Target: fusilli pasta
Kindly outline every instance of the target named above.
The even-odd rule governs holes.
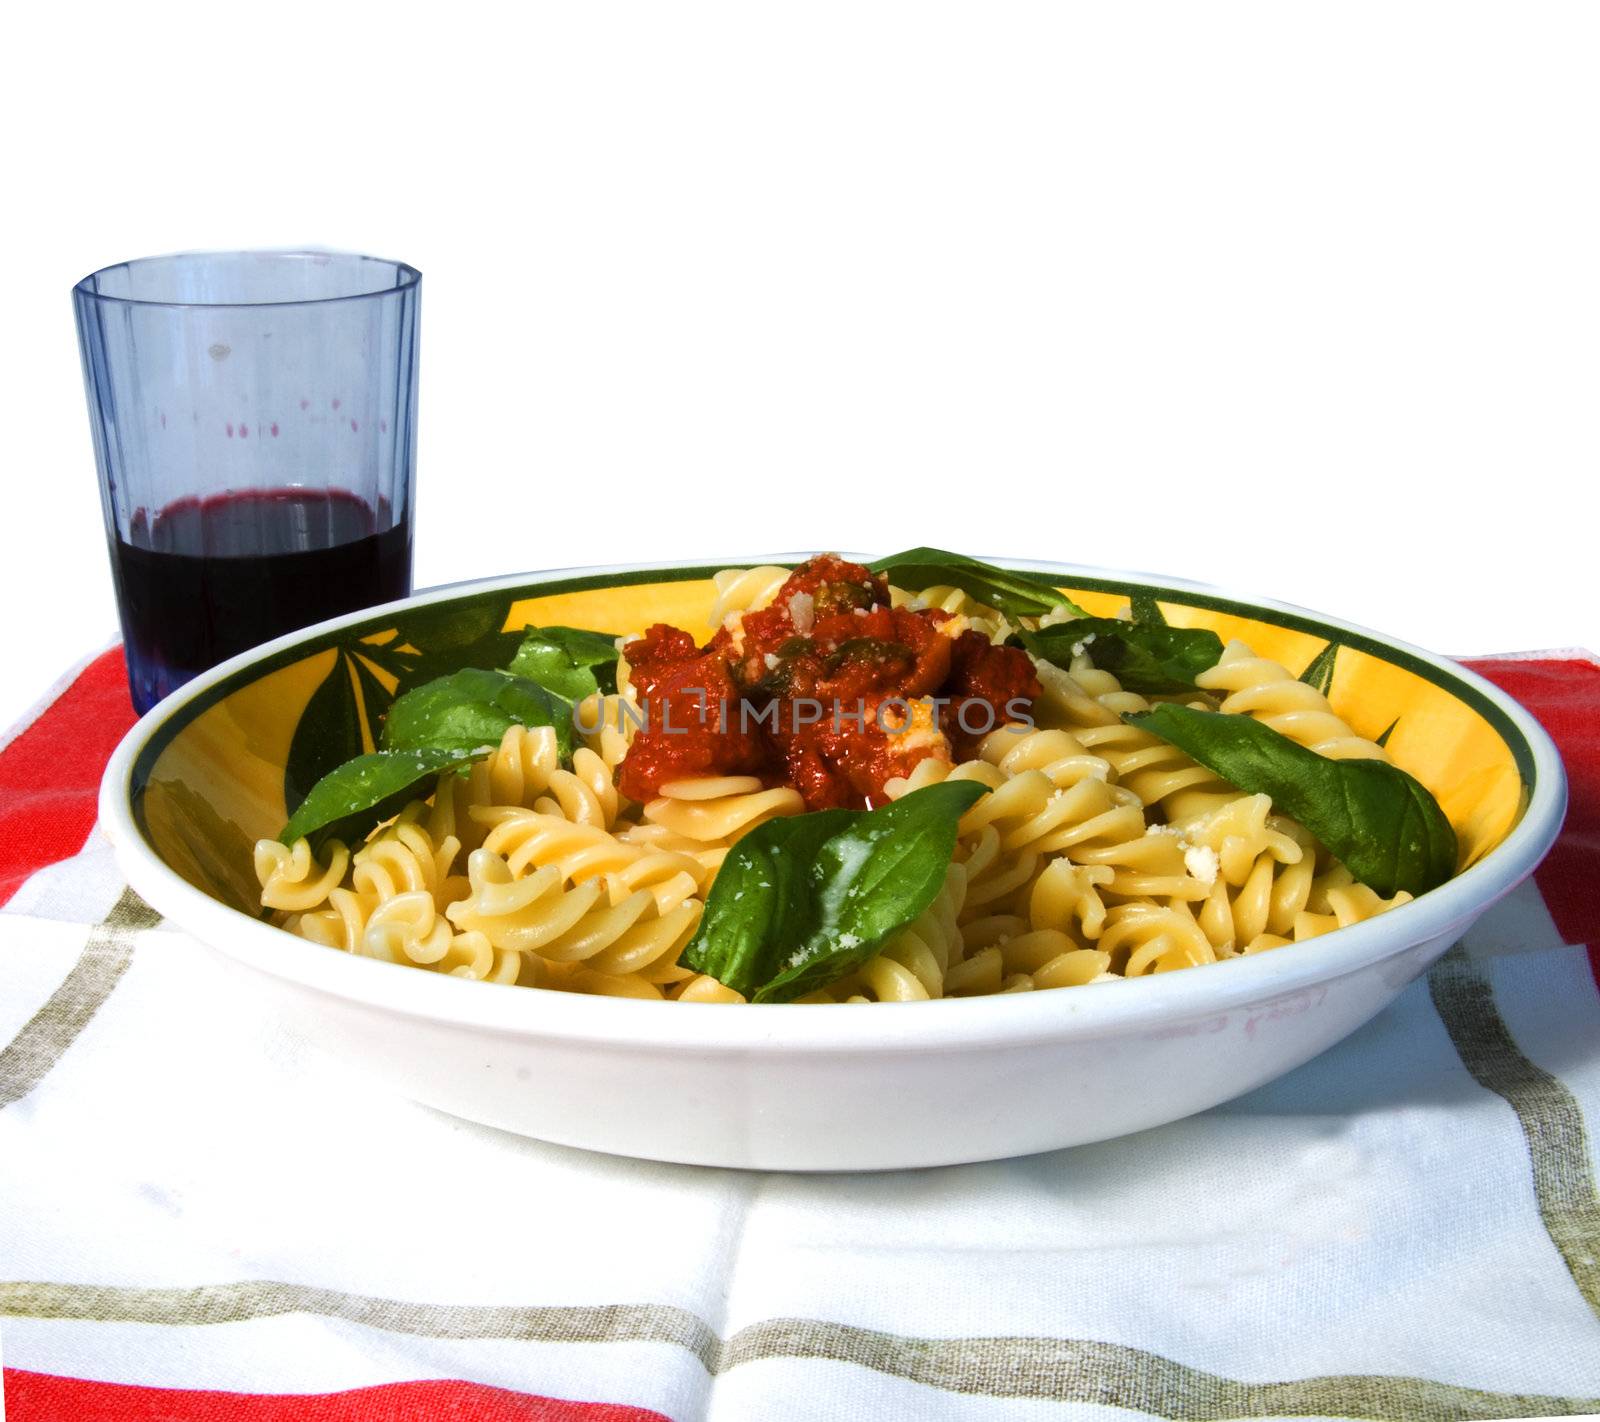
[[[1255,655],[1242,641],[1230,642],[1216,665],[1198,675],[1195,684],[1207,690],[1227,693],[1220,706],[1224,712],[1251,715],[1301,745],[1331,759],[1391,759],[1385,749],[1355,733],[1347,723],[1333,711],[1325,696],[1313,686],[1296,679],[1278,663]]]
[[[760,610],[770,605],[790,575],[791,569],[770,565],[765,565],[747,569],[727,569],[714,574],[716,594],[708,619],[708,626],[721,628],[730,615]]]

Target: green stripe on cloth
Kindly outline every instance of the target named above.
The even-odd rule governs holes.
[[[205,1326],[304,1313],[426,1338],[554,1343],[660,1343],[684,1349],[714,1376],[748,1363],[779,1358],[841,1361],[952,1392],[991,1397],[1094,1403],[1196,1422],[1242,1417],[1307,1416],[1461,1422],[1471,1419],[1578,1415],[1600,1411],[1600,1399],[1497,1393],[1402,1375],[1347,1375],[1252,1383],[1219,1376],[1137,1348],[1099,1341],[1034,1337],[914,1338],[813,1319],[772,1319],[745,1327],[724,1342],[694,1313],[673,1306],[641,1304],[581,1307],[433,1305],[376,1298],[287,1283],[262,1281],[183,1288],[141,1288],[34,1282],[0,1283],[0,1314],[44,1319],[174,1326]]]
[[[1435,1006],[1466,1069],[1482,1087],[1501,1097],[1514,1110],[1528,1149],[1536,1205],[1545,1228],[1584,1300],[1600,1316],[1600,1202],[1583,1113],[1575,1097],[1560,1080],[1531,1061],[1519,1050],[1496,1007],[1490,982],[1458,944],[1434,967],[1428,982]]]
[[[131,959],[133,933],[159,925],[162,918],[130,889],[126,887],[106,918],[92,929],[76,963],[63,981],[0,1053],[0,1110],[20,1100],[36,1088],[80,1034],[113,991]]]

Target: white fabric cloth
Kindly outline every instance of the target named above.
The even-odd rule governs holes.
[[[1579,1401],[1600,1396],[1600,1322],[1542,1218],[1532,1162],[1543,1151],[1594,1180],[1593,1140],[1533,1142],[1518,1111],[1472,1076],[1451,1036],[1452,983],[1486,984],[1515,1048],[1591,1116],[1600,1098],[1600,999],[1583,950],[1549,945],[1552,927],[1531,885],[1472,936],[1470,957],[1448,962],[1357,1035],[1289,1076],[1208,1114],[1121,1141],[995,1164],[866,1176],[757,1174],[642,1163],[550,1146],[461,1122],[371,1088],[264,1005],[247,972],[170,928],[118,931],[133,949],[112,991],[34,1087],[0,1114],[4,1339],[8,1367],[177,1388],[319,1393],[408,1378],[460,1377],[542,1395],[638,1404],[677,1418],[1172,1416],[1170,1394],[1202,1396],[1195,1369],[1291,1407],[1297,1381],[1355,1375],[1348,1397],[1389,1392],[1399,1415],[1461,1415],[1454,1389]],[[93,930],[64,921],[48,870],[0,919],[0,1032],[21,1032],[76,967]],[[99,908],[108,886],[98,844],[74,871]],[[600,1322],[577,1311],[620,1307],[633,1316]],[[1324,1382],[1318,1411],[1348,1405]],[[875,1363],[793,1357],[818,1349]],[[1519,952],[1499,953],[1514,923]]]

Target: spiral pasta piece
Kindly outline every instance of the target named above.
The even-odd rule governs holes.
[[[1254,952],[1288,943],[1308,901],[1314,870],[1314,859],[1308,854],[1292,864],[1284,864],[1270,853],[1262,853],[1236,888],[1220,875],[1198,913],[1198,923],[1219,956]]]
[[[1054,790],[1039,772],[1028,772],[1033,778],[1018,785],[997,768],[979,760],[952,767],[948,762],[931,759],[918,763],[909,777],[889,780],[886,789],[891,798],[898,798],[922,787],[948,779],[977,781],[991,790],[958,821],[958,842],[964,846],[965,906],[970,912],[982,906],[1002,903],[1032,878],[1039,864],[1038,845],[1027,843],[1048,829],[1046,804]],[[1028,845],[1016,853],[1017,845]]]
[[[426,801],[412,801],[401,813],[398,820],[420,824],[435,845],[440,845],[452,838],[457,842],[458,853],[479,847],[482,830],[470,818],[470,808],[474,802],[470,777],[452,771],[442,774],[436,783],[433,795]]]
[[[501,855],[487,847],[474,851],[468,858],[469,894],[447,908],[446,915],[459,930],[482,933],[494,947],[527,953],[534,952],[573,929],[604,897],[603,885],[594,881],[566,886],[561,871],[552,864],[518,878]]]
[[[1035,722],[1047,728],[1078,729],[1115,724],[1118,720],[1117,713],[1099,703],[1069,671],[1037,657],[1031,657],[1041,688],[1041,697],[1034,703]]]
[[[1134,903],[1112,909],[1097,949],[1110,955],[1113,967],[1120,965],[1121,975],[1128,978],[1216,962],[1217,953],[1191,913],[1181,903],[1169,905]]]
[[[1404,890],[1385,900],[1367,885],[1351,881],[1347,870],[1341,866],[1330,882],[1320,881],[1313,885],[1307,909],[1296,915],[1292,930],[1293,940],[1298,942],[1367,920],[1411,900],[1412,896]]]
[[[934,990],[928,990],[929,975],[926,970],[920,975],[913,968],[880,953],[859,969],[827,987],[798,999],[803,1003],[841,1002],[846,1003],[865,1003],[877,1001],[924,1001],[941,995],[942,979],[933,973]]]
[[[611,901],[615,903],[637,891],[648,890],[660,910],[664,913],[697,894],[708,884],[712,873],[698,860],[688,855],[663,850],[643,854],[626,867],[605,872],[604,879]]]
[[[1144,832],[1143,815],[1112,786],[1095,778],[1081,780],[1067,789],[1057,788],[1041,770],[1025,770],[998,783],[963,815],[958,828],[963,836],[993,824],[999,833],[1001,850],[1009,855],[1027,849],[1039,854],[1065,850],[1109,836]]]
[[[1087,777],[1105,781],[1113,774],[1110,761],[1090,752],[1076,736],[1063,729],[1041,729],[1009,724],[988,734],[979,743],[978,754],[981,759],[998,768],[1005,776],[1014,776],[1026,770],[1040,770],[1056,788],[1068,789]]]
[[[916,763],[908,775],[889,779],[885,785],[885,793],[891,799],[897,799],[933,784],[941,783],[950,776],[956,768],[951,761],[937,757],[928,757]],[[1005,777],[996,772],[992,782],[998,784]],[[982,772],[971,772],[974,776]]]
[[[558,814],[513,807],[473,807],[472,817],[488,827],[483,848],[504,857],[513,875],[521,875],[531,869],[554,868],[563,880],[576,884],[630,869],[647,851],[645,847],[629,844],[597,826],[573,822]]]
[[[539,975],[530,965],[530,960],[514,950],[495,948],[482,933],[468,931],[454,934],[446,951],[434,966],[437,971],[453,976],[505,985],[539,985]]]
[[[1080,753],[1106,760],[1116,781],[1134,791],[1147,808],[1164,810],[1169,816],[1200,814],[1239,793],[1170,743],[1121,719],[1126,714],[1148,711],[1152,704],[1144,697],[1124,689],[1112,673],[1095,668],[1087,655],[1074,656],[1070,672],[1034,659],[1043,690],[1042,707],[1049,718],[1072,732]]]
[[[962,818],[957,831],[965,841],[991,828],[996,836],[994,865],[974,869],[967,897],[968,906],[999,904],[1032,880],[1042,856],[1065,852],[1072,858],[1101,865],[1144,866],[1161,847],[1143,845],[1146,827],[1142,808],[1134,795],[1091,774],[1069,782],[1065,789],[1053,783],[1047,771],[1028,766],[1028,747],[1020,747],[1025,753],[1014,764],[1013,775],[983,759],[953,767],[940,761],[922,761],[909,776],[888,782],[888,792],[893,799],[945,778],[975,780],[991,788]],[[1182,880],[1181,858],[1166,850],[1161,865],[1170,882]],[[1064,746],[1045,740],[1034,747],[1043,759]],[[1047,767],[1061,761],[1045,759]]]
[[[1108,864],[1080,865],[1063,856],[1049,861],[1033,882],[1029,891],[1027,921],[1032,929],[1065,933],[1076,932],[1089,942],[1098,939],[1105,926],[1107,908],[1100,891],[1113,882],[1117,872]]]
[[[391,962],[431,966],[437,964],[448,950],[453,935],[450,923],[439,913],[433,895],[423,890],[406,890],[380,901],[369,915],[362,935],[360,951],[366,955]]]
[[[768,819],[804,812],[804,800],[792,787],[765,788],[758,778],[746,776],[721,776],[686,779],[662,785],[660,795],[644,807],[644,819],[683,837],[701,843],[730,843]]]
[[[1081,986],[1102,982],[1117,981],[1117,976],[1110,971],[1111,955],[1103,950],[1093,949],[1071,949],[1047,961],[1029,975],[1030,987],[1041,990]]]
[[[909,776],[891,779],[885,787],[890,799],[897,799],[918,789],[947,780],[977,781],[990,791],[967,810],[958,824],[958,834],[964,839],[975,836],[987,827],[995,827],[1000,851],[1008,854],[1019,850],[1048,851],[1098,833],[1096,825],[1084,826],[1113,807],[1114,794],[1104,781],[1093,778],[1079,780],[1067,789],[1058,788],[1044,771],[1027,767],[1012,774],[983,759],[952,766],[949,762],[931,759],[918,763]]]
[[[472,795],[476,803],[543,808],[575,822],[608,829],[615,819],[620,805],[612,771],[600,753],[582,746],[573,753],[571,771],[561,767],[558,741],[554,727],[513,724],[506,731],[499,745],[489,757],[471,767]]]
[[[254,848],[254,868],[261,887],[261,901],[264,907],[291,912],[303,912],[318,908],[343,878],[349,862],[349,852],[340,841],[329,841],[325,847],[326,859],[320,862],[313,854],[308,841],[302,837],[289,847],[275,840],[259,840]]]
[[[1059,987],[1080,986],[1093,982],[1116,980],[1109,970],[1111,955],[1097,947],[1085,947],[1067,930],[1043,926],[1030,926],[1026,917],[1000,916],[971,923],[966,930],[969,946],[975,946],[984,938],[994,939],[982,950],[996,949],[1000,953],[1001,991],[1041,990]]]
[[[393,823],[377,832],[351,859],[351,879],[354,890],[385,901],[407,891],[420,891],[435,899],[445,890],[460,844],[452,834],[438,844],[419,821],[422,805],[415,803]]]
[[[1078,735],[1086,749],[1110,762],[1116,782],[1133,793],[1145,809],[1162,809],[1169,818],[1190,817],[1214,809],[1237,796],[1237,791],[1174,745],[1138,727],[1119,721],[1105,726],[1081,729]]]
[[[677,956],[699,922],[701,903],[688,898],[663,913],[648,890],[636,891],[613,903],[596,880],[565,886],[560,869],[552,863],[518,879],[504,857],[487,847],[474,852],[468,859],[469,896],[447,908],[447,916],[463,932],[479,932],[495,948],[537,955],[548,970],[580,964],[585,973],[612,979],[632,978],[652,992],[639,992],[582,978],[585,991],[626,991],[626,995],[659,996],[656,985],[690,976],[677,966]],[[549,975],[560,981],[559,970]]]
[[[695,974],[674,987],[668,994],[675,1001],[722,1003],[743,1003],[748,1000],[741,994],[708,975]]]
[[[615,975],[598,972],[581,963],[545,964],[542,969],[539,985],[562,991],[601,996],[654,1000],[661,1000],[667,995],[662,986],[648,981],[640,975]]]
[[[1390,762],[1388,752],[1374,742],[1357,735],[1316,688],[1293,677],[1285,668],[1270,659],[1256,656],[1246,644],[1236,640],[1228,644],[1217,664],[1198,676],[1195,683],[1206,690],[1225,692],[1220,710],[1228,714],[1248,714],[1302,746],[1330,759],[1374,759]]]
[[[322,945],[353,953],[359,953],[368,918],[379,902],[377,895],[360,893],[337,886],[328,895],[327,907],[302,913],[286,926],[299,935]]]
[[[935,584],[915,593],[890,585],[891,605],[897,608],[934,608],[962,619],[974,630],[980,631],[995,645],[1002,643],[1017,629],[999,610],[972,597],[959,587]]]
[[[656,851],[680,854],[697,862],[702,875],[701,886],[706,887],[727,855],[729,845],[693,840],[658,823],[630,824],[616,830],[616,837],[624,843]]]
[[[774,565],[763,565],[746,569],[724,569],[713,575],[717,595],[708,616],[708,626],[720,629],[730,615],[761,610],[770,605],[791,574],[791,570]]]
[[[1014,856],[1001,853],[999,832],[990,824],[973,836],[958,840],[957,857],[962,866],[965,881],[963,923],[984,914],[999,913],[1033,876],[1039,865],[1039,855],[1033,851]],[[975,945],[963,927],[962,941],[965,946],[987,946],[987,939]]]
[[[552,962],[582,962],[589,970],[614,977],[636,976],[648,983],[676,982],[691,975],[688,969],[679,969],[676,958],[698,924],[702,907],[698,900],[688,899],[663,912],[648,891],[638,891],[617,902],[592,911],[570,930],[545,944],[539,955]]]
[[[598,756],[613,780],[634,738],[646,722],[646,715],[630,693],[594,693],[580,702],[574,716],[575,725],[588,751]]]
[[[1219,875],[1230,885],[1239,886],[1264,854],[1283,864],[1295,864],[1315,849],[1311,837],[1296,823],[1271,814],[1271,800],[1266,794],[1240,795],[1211,812],[1176,824],[1180,843],[1213,854]]]
[[[1097,703],[1103,712],[1109,712],[1116,716],[1149,710],[1151,704],[1144,696],[1124,688],[1112,673],[1096,667],[1086,650],[1073,656],[1069,668],[1069,673],[1078,686]]]
[[[346,952],[477,980],[513,985],[524,977],[522,960],[519,954],[495,949],[480,933],[452,933],[447,920],[438,914],[425,891],[404,890],[388,898],[337,887],[329,895],[329,907],[301,915],[286,927],[312,942]]]
[[[1165,826],[1149,826],[1142,835],[1106,834],[1098,843],[1078,845],[1070,853],[1082,865],[1111,870],[1111,878],[1103,884],[1102,893],[1123,900],[1197,900],[1205,897],[1206,885],[1192,873],[1188,846]]]

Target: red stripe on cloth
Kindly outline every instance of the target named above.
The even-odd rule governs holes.
[[[4,1370],[6,1422],[669,1422],[661,1413],[628,1405],[565,1401],[458,1380],[420,1381],[379,1385],[334,1393],[274,1395],[158,1388],[94,1381],[8,1369]]]
[[[1569,807],[1560,838],[1536,874],[1537,884],[1565,941],[1587,944],[1596,980],[1600,984],[1600,663],[1575,658],[1528,661],[1498,660],[1469,661],[1465,664],[1513,696],[1539,720],[1560,749],[1569,780]]]
[[[8,901],[33,872],[79,853],[94,826],[99,783],[112,751],[136,718],[129,695],[123,651],[118,647],[93,660],[46,710],[0,753],[0,905]]]

